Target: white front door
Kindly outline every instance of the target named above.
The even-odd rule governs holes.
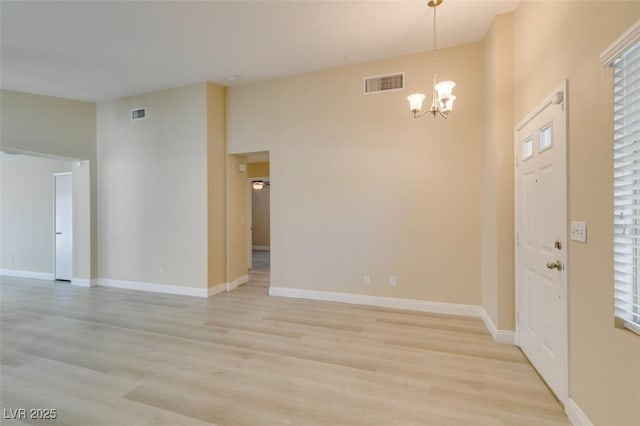
[[[72,280],[72,246],[73,242],[72,233],[72,174],[56,174],[54,177],[54,192],[55,256],[55,280]]]
[[[518,344],[536,369],[561,401],[565,402],[568,397],[568,361],[566,264],[567,254],[567,182],[566,115],[566,84],[562,84],[515,128],[516,178],[515,210],[516,228],[516,290],[517,334]]]

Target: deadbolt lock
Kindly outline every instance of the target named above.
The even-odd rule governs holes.
[[[558,239],[558,240],[555,241],[554,246],[556,249],[561,250],[562,248],[562,241]]]

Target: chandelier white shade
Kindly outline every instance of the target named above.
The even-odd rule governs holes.
[[[422,107],[426,95],[419,93],[413,94],[407,97],[410,105],[410,110],[416,118],[423,116],[428,112],[432,114],[434,118],[438,115],[446,119],[453,108],[453,104],[456,98],[452,93],[455,83],[454,81],[447,81],[437,82],[436,60],[437,56],[436,19],[436,7],[441,4],[443,0],[430,0],[428,6],[433,8],[434,12],[433,17],[433,52],[434,60],[433,83],[433,89],[432,104],[430,109],[423,112]]]
[[[456,96],[452,95],[452,91],[455,86],[455,82],[451,81],[443,81],[435,84],[435,91],[436,89],[438,99],[444,101],[442,102],[446,102],[449,100],[454,101]]]
[[[410,104],[410,110],[415,113],[421,111],[423,102],[426,97],[426,95],[420,93],[416,93],[409,96],[407,98]]]

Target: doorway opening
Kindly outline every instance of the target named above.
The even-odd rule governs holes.
[[[246,156],[248,204],[248,224],[249,228],[247,245],[249,253],[249,283],[255,287],[260,287],[268,290],[270,283],[271,259],[271,190],[272,184],[270,176],[269,152],[250,153]]]
[[[250,179],[251,193],[251,222],[249,236],[251,240],[251,257],[250,280],[256,283],[261,283],[268,288],[270,269],[270,250],[271,246],[270,237],[270,179],[261,176],[259,179]]]
[[[0,275],[21,278],[40,279],[91,287],[91,177],[89,161],[2,148],[0,154],[2,191],[0,195],[0,233],[1,237]]]

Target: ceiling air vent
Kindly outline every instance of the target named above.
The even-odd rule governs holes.
[[[365,93],[375,93],[393,90],[399,90],[404,88],[404,73],[398,73],[392,74],[378,76],[366,77],[364,81],[364,87]]]
[[[131,121],[134,121],[144,119],[147,117],[147,113],[146,108],[137,108],[139,109],[135,109],[131,110]]]

